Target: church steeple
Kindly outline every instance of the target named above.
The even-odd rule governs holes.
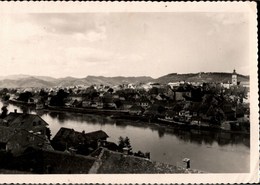
[[[237,74],[235,69],[233,70],[232,79],[232,85],[237,85]]]

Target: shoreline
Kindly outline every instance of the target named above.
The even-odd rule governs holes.
[[[84,108],[68,107],[46,106],[44,108],[40,109],[34,109],[37,111],[42,111],[40,110],[47,111],[70,112],[82,114],[92,114],[109,116],[113,119],[123,119],[135,121],[142,121],[149,124],[150,123],[154,123],[163,126],[167,126],[188,130],[192,129],[199,130],[214,131],[228,133],[233,133],[250,135],[250,132],[243,131],[227,130],[223,129],[219,126],[193,125],[186,123],[178,121],[171,120],[167,120],[163,118],[152,118],[147,116],[141,115],[135,115],[129,114],[129,110],[107,109]],[[22,105],[30,107],[34,107],[37,105],[36,104],[18,101],[16,100],[9,100],[8,102],[11,104],[18,105]]]
[[[228,133],[241,134],[250,135],[250,132],[240,131],[225,130],[220,127],[214,126],[215,127],[207,126],[189,125],[181,122],[171,121],[173,122],[163,119],[159,118],[155,118],[151,119],[147,117],[140,115],[130,115],[128,111],[124,110],[118,110],[98,109],[93,109],[79,108],[63,107],[59,107],[49,106],[42,109],[41,109],[35,111],[41,111],[41,110],[45,111],[66,112],[70,112],[82,114],[93,114],[100,115],[109,116],[113,119],[123,119],[135,121],[140,121],[144,122],[148,124],[152,123],[156,124],[160,126],[164,126],[188,130],[194,129],[197,130],[201,130],[212,131]]]

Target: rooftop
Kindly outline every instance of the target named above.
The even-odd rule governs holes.
[[[82,132],[75,131],[74,129],[66,128],[62,127],[54,137],[53,140],[56,140],[68,138],[74,138],[80,141],[81,140],[92,141],[101,139],[105,139],[109,137],[104,131],[100,130],[92,132],[86,133],[84,131]]]
[[[35,121],[36,119],[40,120],[40,125],[45,126],[49,125],[39,116],[35,114],[19,113],[14,112],[10,113],[9,113],[5,119],[4,117],[4,121],[7,121],[9,126],[15,128],[25,128],[31,127],[31,123]],[[24,124],[21,124],[22,123]]]
[[[193,170],[187,170],[182,167],[179,167],[168,164],[161,163],[159,162],[155,162],[148,159],[134,156],[130,155],[125,155],[121,153],[112,151],[105,149],[104,148],[100,155],[100,159],[101,161],[99,166],[97,169],[97,173],[102,174],[118,174],[122,173],[127,174],[132,173],[130,174],[144,173],[148,174],[155,173],[153,174],[162,173],[185,173],[190,172],[195,173],[199,173],[199,171]]]

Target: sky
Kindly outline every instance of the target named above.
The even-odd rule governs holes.
[[[150,76],[156,78],[171,73],[223,72],[232,72],[234,68],[240,74],[249,75],[249,19],[247,13],[206,13],[190,12],[140,13],[62,13],[54,14],[50,13],[40,14],[0,14],[0,76],[19,74],[59,77],[71,76],[76,77],[85,77],[89,75],[102,76]]]

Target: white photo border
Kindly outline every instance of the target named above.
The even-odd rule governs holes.
[[[248,12],[250,17],[250,101],[250,119],[251,123],[250,144],[250,173],[234,173],[202,174],[133,174],[125,175],[121,174],[107,175],[96,175],[91,174],[83,175],[1,175],[0,180],[1,183],[81,183],[119,183],[123,184],[128,183],[181,183],[255,183],[259,182],[259,116],[258,97],[257,54],[257,17],[256,2],[0,2],[0,14],[5,13],[14,13],[18,14],[27,13],[52,13],[56,12],[62,13],[83,12],[174,12],[244,12]]]

